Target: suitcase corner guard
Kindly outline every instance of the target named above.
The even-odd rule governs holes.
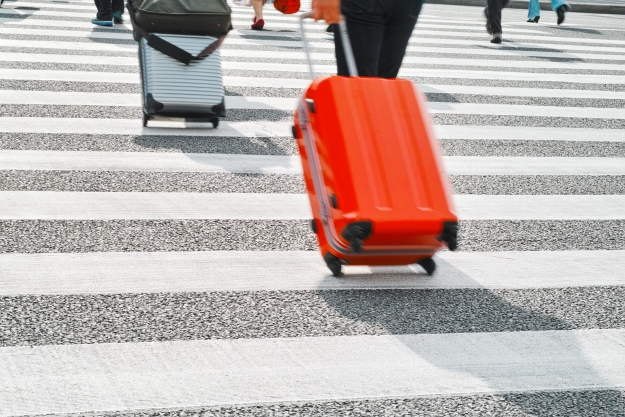
[[[457,247],[458,222],[454,221],[444,221],[443,226],[442,233],[438,236],[437,240],[446,243],[450,251],[454,251]]]
[[[350,244],[351,248],[355,252],[362,252],[362,246],[363,240],[367,239],[371,234],[373,230],[373,222],[369,221],[358,221],[351,223],[344,228],[342,233],[342,237]]]

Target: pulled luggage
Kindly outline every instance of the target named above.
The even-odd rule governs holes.
[[[352,77],[335,76],[315,79],[303,95],[296,110],[293,134],[297,141],[313,217],[310,224],[317,237],[323,258],[334,275],[341,276],[342,265],[397,265],[420,264],[429,275],[435,271],[434,253],[446,246],[453,251],[457,245],[457,217],[454,213],[446,177],[424,99],[409,80],[358,77],[344,23],[341,21],[341,33]],[[302,35],[312,76],[312,68],[302,25]]]
[[[129,0],[127,5],[135,37],[139,42],[139,55],[143,97],[143,125],[147,126],[148,121],[154,119],[183,119],[190,122],[210,122],[215,129],[219,123],[219,117],[225,117],[225,101],[219,48],[231,28],[230,17],[230,9],[223,0]],[[147,30],[145,27],[163,29],[164,33]],[[214,36],[200,36],[206,34],[214,34]]]
[[[190,122],[210,122],[216,129],[219,123],[219,117],[225,117],[224,91],[219,50],[215,49],[211,54],[201,59],[193,60],[187,65],[150,47],[146,39],[142,38],[139,45],[139,51],[143,99],[143,123],[145,127],[150,119],[159,119],[182,118]],[[219,40],[211,37],[199,36],[167,35],[158,34],[160,38],[194,55],[199,54],[205,49],[206,44],[214,43]]]

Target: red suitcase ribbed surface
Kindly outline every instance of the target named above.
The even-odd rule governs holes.
[[[425,101],[410,81],[398,79],[343,77],[338,76],[315,80],[302,98],[295,117],[295,134],[298,143],[321,251],[324,256],[329,253],[349,264],[380,265],[409,264],[424,258],[429,258],[448,241],[450,247],[455,247],[455,230],[457,218],[453,211],[447,180],[443,170],[439,150],[425,106]]]

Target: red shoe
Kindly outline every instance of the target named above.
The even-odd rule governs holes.
[[[255,17],[254,20],[254,24],[251,25],[251,29],[254,30],[263,30],[264,24],[264,19],[255,20],[257,19]]]

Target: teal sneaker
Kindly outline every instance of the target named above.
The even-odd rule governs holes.
[[[116,24],[122,24],[124,20],[123,20],[121,11],[117,11],[113,12],[113,22]]]
[[[111,20],[106,20],[94,19],[90,22],[96,25],[103,26],[113,26],[113,21]]]

